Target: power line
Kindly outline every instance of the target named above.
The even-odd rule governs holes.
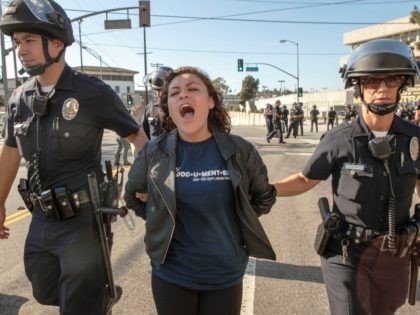
[[[165,48],[151,47],[147,48],[151,50],[163,51],[182,52],[199,53],[203,53],[226,54],[238,54],[261,55],[285,55],[283,56],[289,55],[293,56],[297,54],[293,53],[285,53],[263,52],[256,52],[234,51],[208,50],[203,50],[181,49]],[[327,56],[330,55],[336,56],[341,56],[346,54],[349,52],[333,53],[319,53],[316,52],[312,53],[299,53],[302,55],[318,55],[322,56],[323,55]],[[137,49],[141,49],[143,47],[137,46],[126,46],[116,45],[101,43],[96,43],[96,45],[101,46],[117,47]]]

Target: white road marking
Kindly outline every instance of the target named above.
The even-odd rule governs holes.
[[[243,280],[243,294],[241,311],[241,315],[253,315],[254,305],[255,280],[256,262],[255,258],[250,257]]]

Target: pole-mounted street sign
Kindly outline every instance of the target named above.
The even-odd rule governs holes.
[[[256,66],[252,67],[248,66],[246,67],[246,71],[255,72],[259,71],[258,70],[258,67]]]

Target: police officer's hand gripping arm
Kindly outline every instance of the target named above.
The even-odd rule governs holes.
[[[9,229],[4,226],[6,214],[5,202],[9,193],[19,168],[21,158],[19,154],[18,149],[5,145],[4,145],[0,155],[0,215],[0,239],[7,239],[9,236]]]

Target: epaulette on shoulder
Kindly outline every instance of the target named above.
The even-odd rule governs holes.
[[[107,84],[102,80],[92,75],[87,74],[79,71],[78,70],[74,70],[74,76],[79,80],[83,82],[83,83],[96,85],[99,86],[107,86]]]
[[[340,124],[329,130],[326,134],[331,135],[335,135],[340,133],[344,131],[352,128],[353,127],[353,123],[350,123],[346,121],[345,121]]]

